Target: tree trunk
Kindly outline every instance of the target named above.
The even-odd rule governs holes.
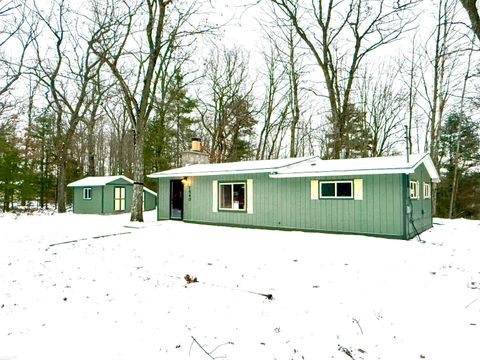
[[[88,175],[90,176],[94,176],[96,175],[95,166],[95,138],[94,123],[90,122],[87,127],[88,134],[87,135],[88,139],[87,140],[88,164]]]
[[[58,208],[57,209],[58,213],[65,213],[66,211],[66,193],[65,189],[66,175],[66,161],[63,157],[59,162],[58,167],[57,190],[57,204]]]
[[[134,152],[133,167],[134,179],[131,214],[131,218],[130,221],[134,221],[143,222],[143,203],[142,199],[143,193],[144,169],[144,136],[145,128],[142,120],[137,122],[134,146]]]
[[[449,208],[449,217],[451,220],[454,216],[454,212],[456,196],[457,191],[458,187],[459,173],[459,163],[460,145],[462,130],[462,122],[464,115],[464,104],[467,85],[468,80],[470,76],[470,72],[471,60],[473,52],[473,45],[470,51],[467,66],[467,70],[464,79],[462,92],[460,104],[460,116],[458,120],[457,129],[457,136],[456,140],[454,158],[453,156],[454,170],[452,188],[450,201]],[[472,40],[472,46],[474,43],[475,37]]]

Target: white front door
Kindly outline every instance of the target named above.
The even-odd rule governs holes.
[[[123,187],[115,187],[114,192],[114,210],[117,211],[124,211],[125,209],[125,188]]]

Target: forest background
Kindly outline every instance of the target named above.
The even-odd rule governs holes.
[[[436,216],[480,218],[480,182],[479,51],[480,21],[475,0],[327,0],[314,2],[297,0],[249,0],[227,1],[146,0],[130,1],[94,0],[80,2],[65,0],[32,1],[0,0],[0,196],[3,211],[52,206],[64,213],[72,201],[65,184],[86,176],[123,174],[135,180],[132,221],[142,221],[141,197],[143,185],[155,189],[155,184],[146,178],[147,174],[180,166],[181,152],[189,148],[191,137],[200,137],[212,163],[318,155],[327,159],[400,155],[410,153],[428,152],[443,179],[431,192]]]

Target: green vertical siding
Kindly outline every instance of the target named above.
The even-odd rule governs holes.
[[[191,179],[191,200],[188,199],[188,186],[185,190],[184,220],[207,223],[265,227],[333,232],[358,233],[402,237],[404,233],[402,191],[402,174],[344,177],[300,178],[274,179],[265,174],[251,174],[195,177]],[[212,181],[235,181],[253,179],[254,213],[222,211],[212,212]],[[363,200],[343,199],[310,199],[310,180],[352,180],[363,179]],[[169,205],[170,179],[159,179],[158,200],[158,219],[169,219]]]
[[[144,211],[147,211],[154,210],[156,206],[156,196],[146,191],[144,191]]]
[[[79,214],[94,214],[102,212],[102,186],[97,186],[95,187],[76,187],[73,189],[74,193],[73,212]],[[83,188],[91,188],[91,200],[83,200]]]
[[[423,183],[428,183],[432,186],[431,179],[424,165],[421,164],[414,173],[408,176],[408,180],[419,181],[419,199],[410,199],[409,182],[407,184],[407,198],[406,205],[411,206],[412,210],[411,218],[407,216],[407,232],[408,238],[413,238],[416,234],[415,230],[410,220],[412,218],[418,232],[420,233],[432,227],[432,204],[431,197],[424,200],[423,193]]]
[[[80,214],[108,214],[128,212],[131,211],[132,198],[133,194],[133,185],[123,179],[118,179],[116,181],[103,186],[92,187],[92,200],[83,200],[83,191],[84,187],[74,187],[74,207],[73,212]],[[116,187],[125,187],[125,211],[114,211],[114,192]],[[144,192],[144,210],[146,211],[155,209],[156,205],[156,196],[145,191]]]
[[[170,179],[165,179],[161,178],[158,183],[159,187],[157,193],[157,218],[160,220],[169,219],[169,209],[170,203],[169,199],[170,193]]]

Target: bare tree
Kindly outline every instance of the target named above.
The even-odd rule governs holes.
[[[88,168],[87,173],[89,176],[93,176],[97,175],[96,160],[96,152],[97,148],[96,133],[97,125],[101,119],[102,115],[102,103],[105,102],[107,93],[112,86],[112,84],[106,84],[106,81],[102,80],[101,72],[97,71],[94,80],[93,78],[90,85],[89,104],[89,109],[87,115],[82,119],[87,131],[87,142],[88,164]]]
[[[475,0],[460,0],[460,1],[467,13],[469,17],[471,24],[472,30],[477,38],[480,40],[480,18],[477,5],[477,1]]]
[[[30,72],[36,76],[40,85],[46,89],[47,100],[56,117],[55,150],[55,159],[57,167],[57,207],[59,212],[66,212],[66,199],[65,186],[68,155],[75,133],[78,124],[85,116],[90,105],[89,98],[89,86],[100,70],[101,60],[93,54],[92,45],[99,33],[95,30],[91,31],[85,39],[79,33],[79,17],[75,23],[69,16],[73,14],[68,10],[64,0],[53,3],[53,7],[49,10],[47,15],[37,7],[35,12],[45,27],[50,37],[41,41],[51,41],[55,45],[44,52],[43,46],[37,38],[34,42],[36,61],[34,65],[30,68]]]
[[[276,137],[271,137],[275,132],[275,128],[278,127],[278,111],[284,101],[284,96],[282,92],[284,85],[286,71],[285,70],[281,63],[278,52],[276,47],[272,45],[269,49],[269,52],[263,54],[266,70],[265,75],[266,79],[265,98],[263,102],[261,111],[263,119],[263,124],[259,136],[256,156],[256,160],[265,159],[269,152],[269,148],[276,148]],[[280,111],[280,113],[280,119],[282,116]]]
[[[429,61],[432,69],[432,79],[426,71],[421,73],[422,78],[423,92],[421,95],[428,103],[424,150],[429,152],[433,162],[438,169],[439,166],[439,152],[441,135],[442,123],[447,103],[455,86],[455,69],[458,64],[458,60],[459,52],[454,52],[454,46],[458,46],[458,38],[454,37],[455,33],[453,20],[456,12],[456,2],[449,0],[440,0],[438,4],[437,13],[437,22],[434,37],[434,47],[433,56],[429,57]],[[437,186],[434,182],[432,190],[432,203],[433,213],[436,214]],[[427,55],[429,55],[428,50],[425,50]]]
[[[460,101],[460,110],[458,122],[456,132],[457,134],[455,148],[453,155],[453,175],[452,188],[451,192],[449,209],[448,214],[450,219],[453,218],[455,205],[456,197],[458,191],[459,175],[459,167],[460,147],[462,128],[463,124],[462,121],[465,116],[464,109],[467,86],[468,81],[471,76],[471,63],[473,52],[473,47],[469,53],[467,62],[467,66],[464,78]],[[475,37],[472,40],[472,44],[474,44]]]
[[[0,0],[0,97],[9,91],[14,83],[19,79],[22,74],[26,52],[33,40],[36,30],[36,25],[30,17],[30,12],[25,4],[19,1],[10,1]]]
[[[364,139],[364,154],[375,157],[382,156],[395,152],[395,146],[400,139],[399,134],[403,129],[401,126],[405,119],[404,111],[406,104],[406,96],[405,92],[396,88],[400,70],[397,66],[384,65],[370,66],[371,69],[375,68],[374,73],[368,73],[368,66],[366,66],[360,77],[361,88],[357,90],[360,96],[362,105],[362,111],[366,114],[365,127],[368,131],[369,136]]]
[[[396,41],[412,22],[413,18],[410,11],[417,1],[393,2],[384,1],[352,0],[347,3],[335,0],[312,2],[310,7],[297,0],[270,0],[292,24],[300,37],[310,50],[323,74],[327,90],[331,114],[329,118],[332,125],[333,136],[331,152],[328,157],[338,157],[342,148],[347,144],[349,123],[352,114],[351,103],[352,89],[358,68],[368,54],[386,44]],[[351,48],[345,45],[352,44]]]
[[[193,28],[190,22],[191,18],[195,13],[198,5],[194,4],[188,5],[178,3],[171,0],[148,0],[134,3],[109,1],[107,7],[99,3],[95,4],[95,21],[102,30],[101,38],[95,43],[95,53],[105,61],[120,87],[125,108],[134,130],[133,169],[134,184],[131,217],[131,221],[143,221],[143,213],[142,200],[144,177],[144,151],[145,131],[155,105],[159,83],[165,71],[171,71],[166,62],[173,50],[179,49],[179,38],[201,33],[207,30]]]
[[[205,75],[206,88],[204,93],[200,98],[200,103],[198,107],[201,123],[208,136],[209,153],[211,162],[222,162],[239,160],[253,156],[253,151],[249,144],[249,137],[253,135],[253,127],[256,122],[255,117],[256,111],[253,106],[253,83],[249,81],[248,72],[248,62],[244,53],[237,48],[230,49],[224,48],[220,49],[215,48],[206,64]]]
[[[420,83],[421,62],[420,61],[417,46],[416,38],[414,35],[411,41],[411,47],[410,54],[405,56],[398,65],[402,72],[402,82],[407,90],[408,128],[407,138],[409,151],[411,155],[414,150],[413,136],[412,133],[414,126],[417,134],[415,141],[418,153],[420,147],[419,140],[419,129],[418,118],[416,115],[416,111],[418,95],[418,90]]]

